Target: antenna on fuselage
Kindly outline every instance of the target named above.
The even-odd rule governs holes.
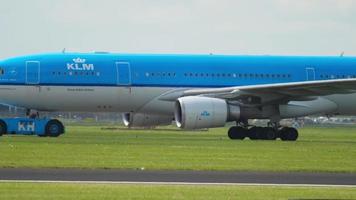
[[[66,53],[66,49],[65,47],[62,51],[63,54]]]
[[[340,57],[344,57],[344,52],[341,52]]]

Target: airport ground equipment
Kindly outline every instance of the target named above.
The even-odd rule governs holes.
[[[7,134],[20,135],[37,135],[41,137],[57,137],[64,133],[65,132],[63,124],[58,120],[56,119],[42,118],[34,118],[36,119],[28,118],[1,118],[0,121],[0,136]]]

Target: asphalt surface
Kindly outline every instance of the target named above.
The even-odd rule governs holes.
[[[356,186],[356,174],[330,173],[278,173],[256,172],[226,172],[204,171],[157,171],[135,170],[111,170],[97,169],[93,170],[81,169],[15,169],[10,168],[6,169],[0,169],[0,180],[21,181],[84,181],[107,182],[154,182],[177,183],[199,183],[203,184],[208,183],[221,183],[260,184],[276,184],[327,185],[347,185]]]

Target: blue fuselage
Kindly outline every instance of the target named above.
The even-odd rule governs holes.
[[[211,55],[155,55],[133,54],[117,54],[95,53],[90,54],[74,53],[58,53],[26,56],[7,59],[0,62],[0,103],[39,110],[56,111],[114,112],[129,112],[154,114],[172,116],[174,109],[174,101],[176,96],[169,95],[168,102],[166,94],[193,88],[219,88],[224,87],[309,81],[318,80],[356,78],[356,57],[303,57],[261,56],[233,56]],[[340,95],[326,97],[338,105],[337,113],[348,114],[356,114],[356,109],[354,105],[356,94],[345,96]]]
[[[0,63],[0,85],[31,85],[86,86],[105,86],[160,87],[219,87],[292,82],[311,80],[318,80],[348,78],[356,78],[356,57],[318,57],[242,56],[198,55],[169,55],[117,54],[95,54],[65,53],[63,54],[48,54],[19,57],[5,60]]]

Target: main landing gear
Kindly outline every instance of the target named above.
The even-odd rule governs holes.
[[[242,140],[248,137],[252,140],[275,140],[279,138],[283,141],[296,141],[298,137],[298,133],[297,129],[288,127],[279,128],[269,127],[258,127],[254,126],[250,128],[245,127],[241,126],[235,126],[230,128],[228,132],[228,136],[230,139],[237,140]]]

